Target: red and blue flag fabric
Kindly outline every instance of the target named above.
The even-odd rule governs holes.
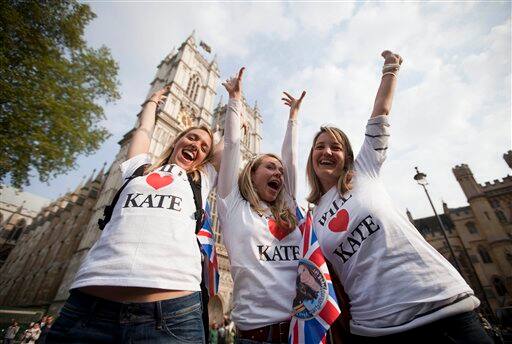
[[[210,297],[212,297],[218,293],[219,281],[219,274],[216,249],[215,244],[215,234],[213,231],[211,219],[211,208],[208,202],[206,202],[203,224],[202,227],[197,234],[197,237],[201,245],[201,249],[205,258],[203,262],[204,266],[204,271],[206,276],[203,276]]]
[[[317,344],[326,342],[326,334],[332,323],[337,319],[341,312],[339,307],[334,289],[324,256],[321,249],[313,226],[312,216],[309,210],[305,218],[301,210],[298,206],[296,212],[299,223],[299,228],[302,233],[302,239],[300,247],[301,258],[299,261],[298,274],[296,282],[297,288],[296,296],[293,302],[294,309],[290,327],[289,338],[289,344]]]

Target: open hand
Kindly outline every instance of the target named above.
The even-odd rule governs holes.
[[[151,98],[150,96],[150,101],[152,101],[156,103],[156,104],[160,106],[160,105],[164,104],[165,101],[171,89],[171,87],[170,85],[166,85],[166,86],[152,94]]]
[[[228,79],[223,83],[222,84],[226,89],[228,93],[230,98],[239,99],[243,98],[242,97],[242,78],[245,68],[246,67],[242,67],[239,71],[237,76],[236,77],[232,77]]]
[[[299,99],[297,99],[292,96],[288,93],[287,92],[283,92],[287,98],[283,97],[282,99],[284,102],[284,104],[290,107],[290,118],[293,119],[297,116],[299,110],[302,102],[306,94],[306,91],[303,91]]]

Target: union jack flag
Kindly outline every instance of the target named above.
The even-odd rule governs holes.
[[[212,228],[211,217],[211,209],[209,204],[207,201],[206,206],[203,224],[197,235],[199,241],[205,258],[203,263],[206,276],[202,276],[205,280],[205,284],[208,289],[210,298],[218,293],[219,281],[219,275],[215,242],[215,235]]]
[[[301,284],[307,288],[307,285],[316,284],[316,288],[311,289],[308,295],[304,294],[304,291],[297,290],[297,295],[294,301],[294,313],[291,322],[289,336],[289,344],[317,344],[326,342],[326,334],[332,323],[337,319],[341,312],[337,300],[325,259],[321,249],[314,229],[312,225],[312,216],[309,210],[305,219],[300,208],[297,207],[296,212],[299,223],[299,227],[303,236],[300,248],[302,258],[299,262],[299,275],[297,279],[297,285]],[[310,297],[300,299],[299,295],[305,295]],[[310,273],[303,279],[302,273]],[[303,266],[301,274],[301,265]]]

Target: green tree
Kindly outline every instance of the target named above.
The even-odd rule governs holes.
[[[105,46],[95,49],[87,46],[83,38],[84,28],[95,16],[88,5],[72,1],[29,1],[1,0],[0,5],[0,140],[1,149],[0,170],[0,183],[9,178],[12,185],[16,187],[27,185],[32,172],[37,171],[40,180],[45,181],[74,167],[77,156],[81,154],[90,154],[98,149],[100,144],[111,135],[99,124],[105,118],[102,105],[119,99],[117,75],[118,65]]]

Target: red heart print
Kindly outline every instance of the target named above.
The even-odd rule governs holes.
[[[268,228],[272,235],[280,241],[289,234],[289,231],[287,229],[279,227],[277,223],[276,223],[274,219],[268,219]]]
[[[344,209],[341,209],[336,215],[336,216],[331,219],[328,225],[329,229],[334,232],[339,232],[346,231],[348,227],[349,220],[349,216],[348,212]]]
[[[152,187],[156,190],[157,190],[170,184],[173,182],[173,177],[170,175],[165,176],[161,176],[157,173],[150,173],[146,178],[146,182]]]

